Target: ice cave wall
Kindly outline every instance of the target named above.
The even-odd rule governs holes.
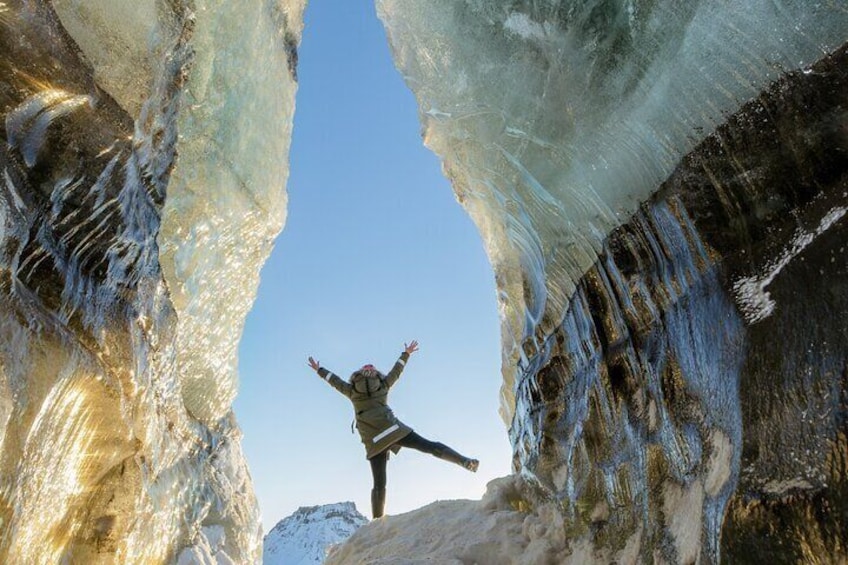
[[[304,2],[297,0],[253,0],[237,3],[200,0],[90,1],[4,1],[0,3],[0,133],[0,226],[0,334],[0,561],[12,563],[71,562],[99,563],[250,562],[260,559],[261,537],[258,509],[240,446],[240,433],[230,407],[236,389],[235,346],[256,287],[259,269],[284,221],[288,147],[296,86],[295,66]]]
[[[842,2],[607,0],[576,2],[377,0],[399,68],[419,100],[426,144],[440,155],[460,201],[479,225],[498,280],[504,339],[503,413],[515,448],[515,468],[530,485],[558,504],[565,543],[580,543],[582,555],[638,554],[642,561],[840,560],[845,558],[848,453],[845,223],[848,140],[846,53],[848,10]],[[270,241],[284,223],[286,160],[294,104],[296,51],[302,20],[303,0],[142,0],[3,0],[0,4],[0,132],[0,262],[0,560],[8,562],[248,562],[258,558],[261,538],[257,510],[230,405],[236,388],[235,347]]]
[[[846,417],[848,360],[845,212],[848,207],[848,128],[845,43],[848,39],[848,6],[841,2],[759,1],[741,3],[610,0],[575,2],[377,0],[397,65],[418,100],[425,143],[440,156],[459,200],[478,225],[496,273],[503,322],[504,376],[501,409],[513,442],[516,470],[560,503],[570,539],[596,547],[598,559],[636,543],[641,561],[686,563],[727,557],[734,562],[844,560],[848,528]]]

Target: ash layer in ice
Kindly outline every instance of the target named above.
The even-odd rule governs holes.
[[[721,555],[730,562],[837,562],[846,558],[846,414],[848,333],[842,321],[848,312],[848,281],[845,214],[848,206],[848,114],[842,105],[848,94],[847,54],[844,48],[806,70],[784,77],[747,105],[688,155],[656,195],[607,239],[599,261],[581,280],[564,323],[529,358],[517,391],[519,411],[511,429],[517,463],[561,497],[569,514],[599,546],[618,548],[635,530],[642,529],[643,558],[664,562],[716,561]],[[741,294],[739,281],[754,278],[765,281],[772,305]]]
[[[294,66],[303,2],[258,0],[234,3],[199,0],[154,1],[4,0],[0,2],[0,382],[0,563],[245,563],[260,560],[261,538],[259,515],[230,405],[235,392],[235,344],[272,239],[283,224],[286,159],[295,91]]]
[[[496,272],[502,308],[504,355],[502,412],[510,428],[516,472],[558,506],[568,546],[557,558],[607,560],[624,553],[639,562],[837,562],[848,559],[846,412],[848,408],[848,295],[845,246],[848,204],[847,9],[844,3],[783,0],[739,3],[620,0],[576,2],[378,0],[397,65],[418,99],[426,144],[440,156],[458,198],[478,224]],[[480,535],[495,545],[500,539],[496,528]],[[377,535],[371,525],[357,536]],[[523,563],[517,554],[502,563]]]

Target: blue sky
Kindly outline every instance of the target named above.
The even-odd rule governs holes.
[[[506,430],[497,413],[500,378],[500,340],[494,279],[476,228],[456,201],[436,157],[422,144],[415,100],[393,65],[384,31],[371,2],[323,0],[309,3],[299,61],[299,87],[290,161],[288,221],[264,269],[258,297],[248,318],[240,349],[240,392],[234,407],[244,433],[243,443],[267,530],[298,507],[351,500],[370,518],[371,474],[359,436],[351,434],[352,406],[305,365],[309,354],[343,377],[368,361],[387,372],[408,340],[417,339],[421,345],[389,398],[396,415],[426,438],[443,442],[482,461],[477,474],[408,449],[389,459],[387,514],[398,514],[440,499],[480,498],[489,480],[509,473],[511,456]]]

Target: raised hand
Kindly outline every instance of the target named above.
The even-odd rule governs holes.
[[[318,371],[320,367],[320,363],[310,356],[308,359],[308,363],[311,368],[315,371],[317,372]]]
[[[408,344],[404,343],[405,352],[410,355],[418,350],[418,343],[415,339],[412,342]]]

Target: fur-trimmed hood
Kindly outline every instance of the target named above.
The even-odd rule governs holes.
[[[351,374],[349,381],[354,390],[362,394],[372,394],[385,386],[385,381],[387,377],[376,369],[360,369]]]

